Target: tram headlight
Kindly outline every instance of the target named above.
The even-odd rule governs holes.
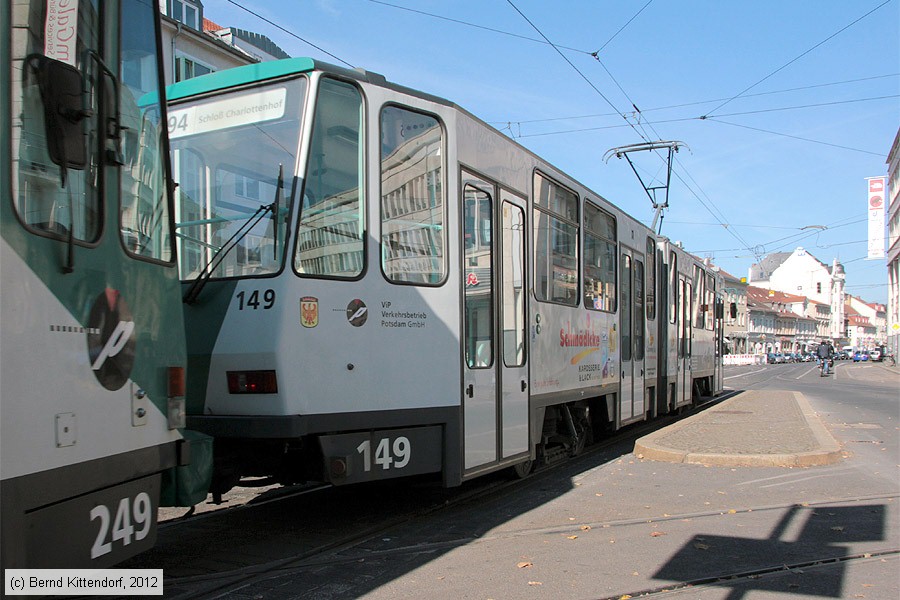
[[[234,394],[273,394],[278,392],[276,373],[274,370],[262,370],[258,371],[226,371],[229,393]]]

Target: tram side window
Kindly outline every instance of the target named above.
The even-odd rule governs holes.
[[[614,217],[587,201],[584,210],[585,233],[584,266],[584,304],[586,308],[610,312],[616,312],[616,222]]]
[[[714,330],[714,318],[715,314],[714,310],[715,296],[715,280],[713,274],[707,274],[706,291],[706,300],[705,300],[707,308],[706,329],[709,330]]]
[[[121,4],[122,58],[120,97],[122,134],[121,155],[124,162],[120,170],[121,192],[120,230],[124,247],[136,256],[169,262],[173,260],[168,191],[166,185],[163,127],[160,108],[156,103],[146,104],[141,99],[149,97],[160,98],[154,34],[138,24],[148,23],[153,6],[140,2],[125,2]]]
[[[301,275],[344,278],[355,278],[364,271],[364,204],[361,193],[364,186],[364,146],[362,139],[364,113],[361,95],[357,88],[347,83],[327,78],[320,82],[307,178],[304,189],[294,266]],[[254,192],[251,187],[245,194]]]
[[[11,139],[3,141],[10,144],[13,173],[18,174],[12,178],[14,204],[21,221],[34,231],[65,238],[71,233],[74,239],[92,243],[99,238],[102,222],[101,205],[97,192],[100,173],[97,108],[95,102],[89,107],[93,114],[81,120],[84,148],[90,148],[86,166],[73,165],[68,157],[62,160],[50,152],[59,140],[48,139],[44,108],[38,78],[38,62],[25,60],[31,55],[44,55],[75,67],[82,73],[90,66],[83,61],[87,51],[99,49],[100,18],[93,2],[78,2],[76,35],[61,39],[53,39],[45,35],[47,3],[43,0],[16,2],[11,14],[12,23],[2,25],[11,29],[12,62],[10,87]],[[60,167],[59,162],[69,163],[69,167]]]
[[[395,106],[388,106],[381,111],[381,237],[382,268],[386,278],[391,282],[427,285],[438,285],[445,280],[447,269],[445,251],[446,244],[445,207],[443,184],[443,133],[441,124],[435,116]]]
[[[579,285],[578,266],[578,195],[536,172],[534,179],[534,198],[536,209],[534,217],[535,263],[535,295],[538,300],[559,303],[574,306],[578,305],[578,289]]]

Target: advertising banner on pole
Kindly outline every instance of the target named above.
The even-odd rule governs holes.
[[[885,219],[884,215],[885,195],[885,177],[867,178],[868,186],[868,252],[867,259],[885,259]]]

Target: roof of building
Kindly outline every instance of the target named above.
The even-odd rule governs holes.
[[[225,28],[210,20],[204,17],[202,27],[204,32],[213,32],[221,30]]]
[[[785,304],[800,303],[808,301],[807,297],[799,295],[791,294],[779,291],[760,288],[752,285],[747,288],[747,296],[759,302],[770,304]]]
[[[779,252],[770,254],[766,256],[758,263],[752,264],[750,268],[750,281],[764,281],[769,279],[771,274],[787,260],[793,254],[790,252]]]

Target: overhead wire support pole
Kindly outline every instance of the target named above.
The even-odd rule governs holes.
[[[680,147],[688,147],[684,142],[676,141],[657,141],[655,142],[647,142],[613,148],[605,153],[603,159],[606,163],[613,156],[626,159],[637,177],[651,202],[652,206],[655,211],[651,229],[656,230],[656,226],[661,217],[663,209],[668,208],[669,192],[672,170],[672,165],[674,153],[679,151]],[[667,172],[665,185],[657,186],[648,185],[643,179],[629,156],[631,152],[652,151],[660,150],[666,148],[668,152],[667,163]],[[657,190],[665,190],[663,202],[658,201]]]

